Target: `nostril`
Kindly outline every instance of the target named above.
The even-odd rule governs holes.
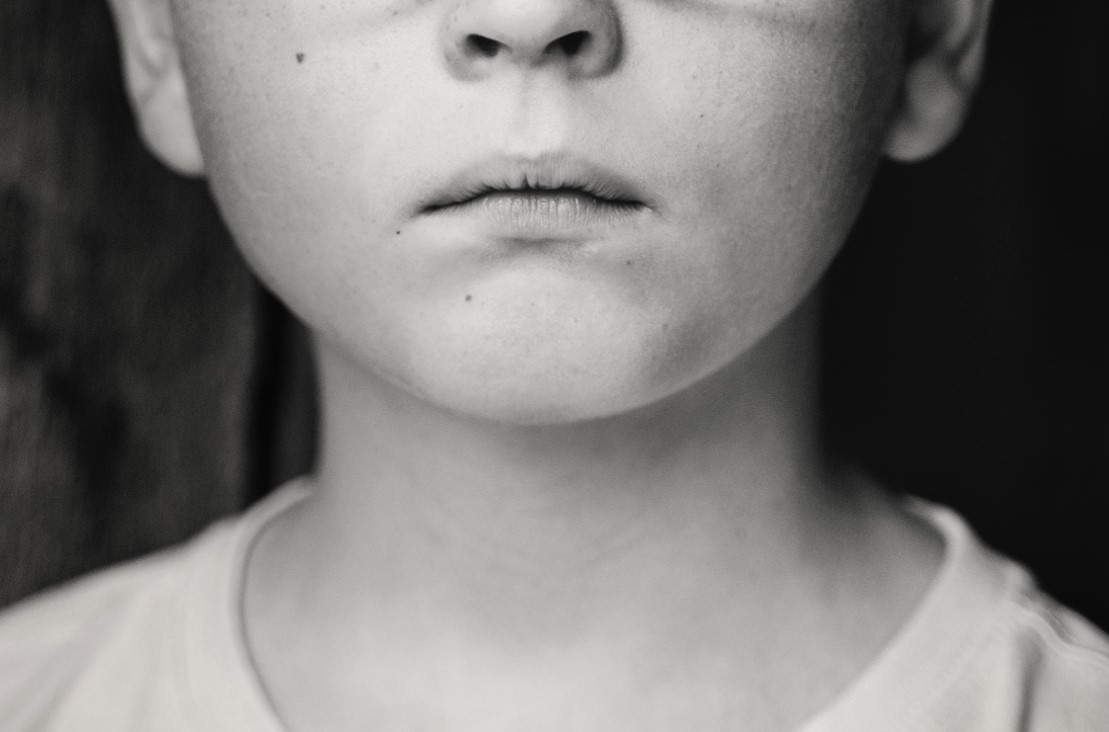
[[[493,57],[497,55],[502,44],[496,40],[477,34],[469,34],[465,40],[466,48],[474,54],[486,57]]]
[[[537,2],[513,0],[450,0],[453,11],[438,14],[441,20],[437,41],[451,75],[460,80],[479,80],[515,69],[561,75],[568,79],[593,79],[610,73],[620,65],[623,55],[622,23],[613,4],[624,0],[565,0]]]
[[[549,44],[547,51],[551,51],[557,49],[567,56],[573,56],[579,53],[588,42],[591,34],[587,31],[576,31],[562,36]]]

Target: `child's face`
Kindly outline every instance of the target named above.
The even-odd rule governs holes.
[[[175,23],[208,175],[237,241],[263,279],[325,339],[369,370],[442,406],[487,417],[522,422],[561,422],[616,413],[660,399],[731,361],[751,347],[804,298],[844,239],[867,189],[900,81],[901,3],[897,0],[230,0],[213,2],[175,1]],[[586,203],[584,220],[571,220],[572,199],[550,204],[553,219],[504,217],[513,201],[425,211],[460,174],[494,186],[511,183],[502,172],[485,179],[481,166],[492,159],[566,156],[623,178],[621,196],[648,204],[634,209]],[[548,42],[578,29],[592,36],[574,57],[545,52]],[[490,58],[464,43],[470,33],[500,40],[507,48]]]

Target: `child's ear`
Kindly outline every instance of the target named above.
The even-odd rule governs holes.
[[[197,176],[203,174],[204,166],[191,114],[176,43],[168,0],[109,0],[119,38],[125,83],[143,140],[154,155],[170,168],[184,175]]]
[[[905,0],[909,35],[905,73],[901,100],[886,139],[885,153],[892,158],[907,162],[925,158],[936,153],[955,137],[962,125],[981,76],[989,17],[992,0]]]

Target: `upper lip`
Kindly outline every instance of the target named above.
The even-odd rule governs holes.
[[[460,171],[434,190],[422,202],[419,213],[427,213],[452,205],[464,203],[487,194],[499,192],[547,190],[574,190],[600,199],[628,205],[652,206],[646,195],[633,183],[624,176],[603,166],[569,154],[551,153],[537,156],[496,156],[484,159]]]

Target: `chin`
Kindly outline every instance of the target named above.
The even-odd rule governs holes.
[[[415,357],[405,380],[409,390],[430,403],[469,418],[523,426],[555,426],[601,419],[626,413],[669,397],[713,369],[686,338],[677,339],[627,330],[621,338],[602,329],[584,331],[571,342],[548,333],[546,338],[506,340],[488,348],[472,341],[459,348]]]
[[[629,412],[666,396],[670,390],[632,387],[628,382],[619,383],[617,389],[609,388],[619,380],[580,377],[570,384],[564,379],[532,380],[525,383],[515,380],[509,383],[493,380],[478,384],[461,383],[457,380],[436,384],[437,388],[421,395],[424,399],[463,417],[507,425],[528,426],[560,426],[606,418]]]

